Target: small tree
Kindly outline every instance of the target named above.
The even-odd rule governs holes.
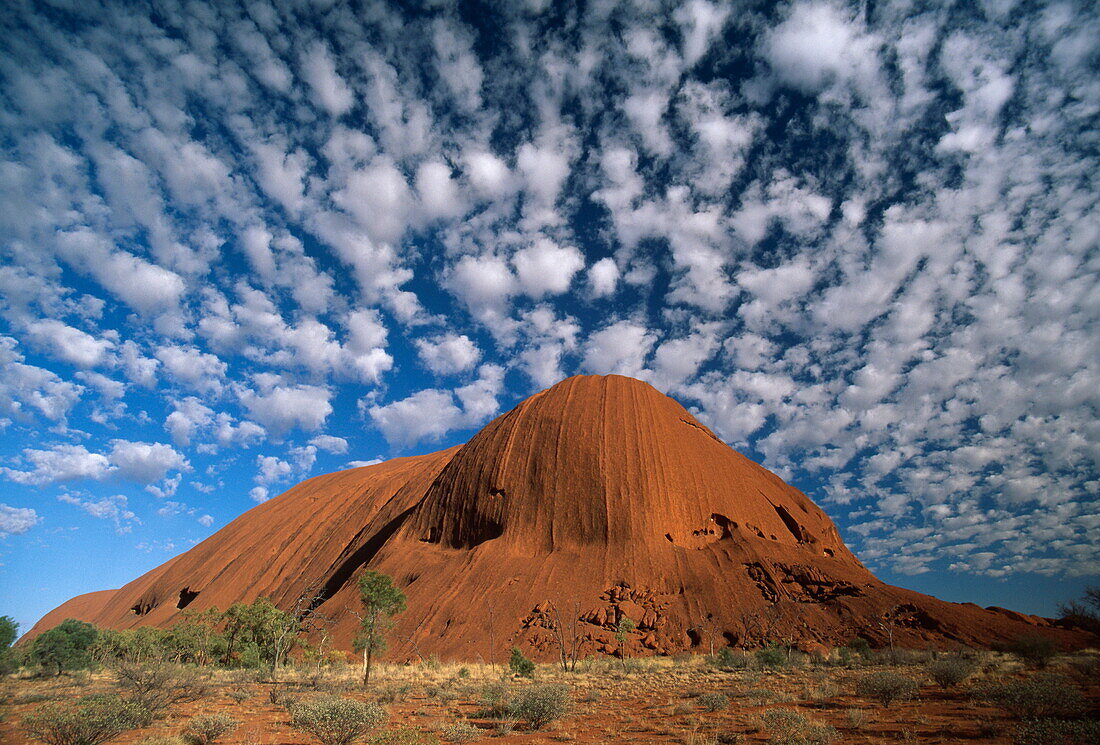
[[[529,686],[519,691],[509,705],[508,711],[517,718],[527,721],[532,730],[538,730],[567,714],[572,702],[569,686],[561,684],[542,683]]]
[[[373,571],[366,571],[359,580],[360,597],[363,607],[363,612],[360,618],[360,632],[354,641],[355,648],[363,652],[363,684],[368,687],[373,657],[384,652],[386,645],[385,634],[393,625],[392,617],[406,609],[406,598],[403,592],[394,586],[389,576]]]
[[[54,671],[56,676],[66,671],[84,669],[90,666],[92,662],[91,649],[98,636],[98,631],[94,625],[73,619],[67,619],[57,626],[39,635],[32,643],[29,658],[31,663],[40,665],[45,669]]]
[[[523,655],[522,651],[517,647],[513,647],[509,661],[509,668],[513,673],[522,677],[533,677],[535,669],[535,663]]]
[[[13,672],[17,666],[14,653],[11,648],[18,636],[18,623],[12,618],[8,616],[0,616],[0,675]]]
[[[619,644],[620,659],[623,660],[625,666],[626,654],[626,642],[630,634],[636,630],[636,625],[633,620],[624,615],[619,621],[616,627],[615,637]]]

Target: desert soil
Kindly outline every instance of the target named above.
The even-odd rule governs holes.
[[[217,741],[226,745],[310,745],[310,736],[291,728],[285,705],[290,701],[323,693],[365,700],[396,693],[399,699],[385,704],[390,717],[373,736],[382,742],[408,745],[447,742],[442,734],[446,726],[465,721],[481,729],[480,737],[469,742],[530,743],[672,743],[707,745],[726,742],[767,743],[770,736],[760,718],[769,709],[786,707],[837,729],[840,743],[925,743],[1010,744],[1018,723],[1004,711],[972,701],[969,690],[983,679],[1019,677],[1028,671],[1006,656],[986,654],[979,674],[959,687],[945,691],[931,683],[922,665],[847,668],[826,666],[777,671],[718,671],[705,665],[700,657],[632,661],[636,668],[625,672],[616,660],[600,661],[572,674],[540,665],[535,680],[569,684],[575,701],[569,714],[539,731],[528,731],[522,722],[506,723],[484,717],[481,693],[486,685],[502,679],[501,671],[487,665],[381,666],[367,691],[358,684],[356,669],[326,670],[319,676],[303,670],[283,670],[277,683],[245,671],[213,672],[210,696],[175,707],[167,718],[110,741],[122,745],[136,745],[150,739],[180,736],[191,716],[224,711],[241,722],[237,731]],[[10,679],[4,683],[0,742],[20,745],[32,743],[18,730],[21,719],[49,700],[65,701],[83,695],[114,690],[112,675],[103,672],[75,677]],[[854,694],[857,680],[870,672],[887,668],[921,683],[919,697],[885,707]],[[1092,652],[1056,664],[1085,690],[1095,710],[1100,704],[1100,680],[1080,675],[1084,659],[1095,671],[1100,654]],[[712,713],[699,704],[699,695],[712,691],[728,695],[730,706]],[[243,689],[253,695],[238,703],[229,694]],[[516,688],[532,684],[530,680],[506,678]]]

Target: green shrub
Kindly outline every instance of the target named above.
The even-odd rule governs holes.
[[[1094,745],[1100,741],[1100,721],[1092,720],[1071,720],[1041,719],[1027,722],[1018,729],[1013,740],[1014,745]]]
[[[1081,691],[1066,676],[1050,673],[1041,673],[1027,679],[988,683],[975,690],[975,698],[1003,709],[1013,716],[1022,719],[1053,717],[1075,717],[1087,711],[1087,701]]]
[[[405,700],[412,688],[410,684],[395,684],[391,683],[379,689],[376,695],[376,700],[382,704],[390,704]]]
[[[743,653],[739,653],[729,647],[723,647],[715,655],[706,657],[707,664],[719,670],[730,670],[743,669],[749,666],[749,658]]]
[[[482,730],[466,721],[462,721],[446,725],[441,732],[443,739],[449,742],[456,743],[468,743],[476,740],[482,737]]]
[[[522,689],[513,697],[508,707],[509,712],[513,717],[526,721],[532,729],[537,730],[565,715],[569,711],[572,701],[569,686],[561,684],[542,683],[529,686]]]
[[[73,619],[67,619],[59,625],[46,631],[34,639],[30,646],[28,661],[58,675],[66,671],[87,669],[92,663],[91,649],[95,643],[99,633],[94,625]]]
[[[254,694],[249,690],[245,688],[237,688],[229,691],[226,695],[238,704],[241,704],[245,701],[253,697]]]
[[[785,651],[777,645],[772,644],[762,649],[757,651],[755,657],[762,667],[767,668],[779,668],[785,666],[787,661],[787,656]]]
[[[730,700],[728,696],[719,692],[709,692],[698,695],[697,701],[704,710],[711,712],[717,712],[725,709],[730,705]]]
[[[829,745],[839,738],[838,732],[830,725],[814,722],[798,712],[787,709],[771,709],[764,713],[762,719],[769,736],[768,742],[774,745]]]
[[[21,728],[28,737],[51,745],[98,745],[139,726],[145,715],[139,706],[116,696],[101,695],[85,697],[74,703],[44,705],[23,719]]]
[[[313,736],[324,745],[348,745],[364,737],[368,732],[381,724],[386,716],[384,711],[378,704],[360,702],[355,700],[335,697],[325,697],[295,704],[290,708],[291,722],[292,726]]]
[[[122,663],[116,667],[117,685],[127,698],[140,706],[147,716],[140,725],[147,726],[165,714],[175,704],[199,700],[210,694],[208,682],[196,669],[162,663],[142,665]]]
[[[457,677],[461,679],[466,679],[470,677],[470,671],[468,667],[463,666],[458,669],[457,673]]]
[[[512,692],[510,686],[503,682],[491,682],[482,687],[479,702],[484,709],[478,715],[483,717],[501,719],[507,717],[509,713],[509,704]]]
[[[856,637],[845,646],[853,653],[865,657],[869,656],[871,653],[871,646],[869,641],[862,637]]]
[[[1057,643],[1051,639],[1038,635],[1029,635],[1016,638],[1004,648],[1030,665],[1038,667],[1045,667],[1058,654],[1059,650]]]
[[[977,665],[974,661],[958,657],[944,657],[932,662],[927,666],[927,670],[932,679],[942,688],[946,689],[958,685],[964,681],[976,671]]]
[[[905,700],[915,697],[919,690],[918,684],[911,679],[889,671],[878,671],[864,676],[857,682],[856,691],[857,695],[875,700],[887,707],[894,702],[900,700]]]
[[[509,661],[509,668],[513,673],[522,677],[533,677],[535,666],[534,662],[524,656],[521,650],[517,647],[513,647]]]
[[[236,730],[240,723],[224,713],[198,715],[190,720],[183,734],[185,741],[191,745],[213,745],[219,738]]]

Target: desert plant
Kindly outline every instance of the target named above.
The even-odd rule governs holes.
[[[872,652],[870,643],[866,638],[860,637],[856,637],[845,646],[853,653],[867,658]]]
[[[509,661],[509,668],[513,673],[522,677],[533,677],[535,669],[535,663],[524,656],[521,650],[517,647],[513,647]]]
[[[513,697],[508,706],[508,711],[513,717],[526,721],[532,729],[537,730],[563,716],[569,711],[572,701],[569,687],[562,684],[541,683],[522,688]]]
[[[1100,720],[1075,720],[1041,719],[1024,723],[1017,731],[1013,741],[1015,745],[1093,745],[1100,742]]]
[[[30,738],[51,745],[98,745],[139,726],[144,714],[137,704],[112,695],[87,696],[74,703],[49,704],[40,708],[23,719],[21,726],[23,732]]]
[[[223,712],[213,714],[202,714],[191,719],[183,733],[184,740],[190,745],[212,745],[221,737],[233,732],[241,723]]]
[[[1087,701],[1081,691],[1066,676],[1050,673],[1040,673],[1028,679],[986,683],[975,690],[975,698],[1003,709],[1013,716],[1023,719],[1050,717],[1071,717],[1079,715],[1087,710]]]
[[[354,641],[355,648],[363,652],[363,686],[369,685],[373,657],[385,651],[386,645],[385,634],[393,624],[392,617],[406,609],[406,598],[403,592],[393,585],[391,578],[384,574],[372,571],[366,571],[359,580],[360,599],[364,609],[360,619],[360,632]]]
[[[58,675],[66,671],[84,669],[92,664],[91,648],[95,643],[99,633],[94,625],[73,619],[67,619],[59,625],[46,631],[34,639],[30,646],[28,661]]]
[[[788,709],[771,709],[764,713],[762,719],[763,725],[769,735],[768,742],[774,745],[828,745],[837,740],[839,736],[836,730],[830,725],[814,722],[798,712]]]
[[[465,721],[459,721],[446,726],[441,730],[441,735],[444,740],[454,743],[468,743],[478,739],[482,736],[481,730],[477,727]]]
[[[1083,598],[1059,606],[1061,620],[1068,625],[1079,627],[1100,635],[1100,586],[1091,586],[1086,588]]]
[[[324,697],[296,704],[290,707],[291,724],[294,728],[304,731],[316,738],[323,745],[348,745],[362,738],[370,731],[382,723],[385,718],[385,711],[377,704],[336,697]]]
[[[730,670],[743,669],[747,667],[749,663],[749,658],[743,653],[738,653],[729,647],[722,647],[715,655],[706,657],[706,663],[715,668],[721,670]]]
[[[943,657],[932,662],[927,666],[927,670],[932,679],[944,689],[953,687],[963,682],[977,670],[977,665],[974,661],[960,657]]]
[[[1030,665],[1036,667],[1046,667],[1053,658],[1058,654],[1059,650],[1057,643],[1053,640],[1039,635],[1026,635],[1015,639],[1005,646],[1005,650],[1013,654]]]
[[[376,699],[380,704],[390,704],[404,700],[412,689],[411,684],[389,684],[377,690]]]
[[[708,692],[700,694],[697,698],[697,701],[704,710],[711,712],[717,712],[725,709],[730,705],[730,700],[728,696],[719,692]]]
[[[140,723],[145,727],[162,716],[175,704],[198,700],[210,694],[207,680],[195,669],[163,663],[144,665],[124,663],[116,665],[117,685],[128,699],[138,704],[145,713],[146,719]]]
[[[434,734],[411,728],[391,730],[381,732],[371,738],[370,745],[440,745],[440,741]]]
[[[241,704],[245,701],[253,697],[254,694],[249,690],[245,688],[237,688],[230,690],[227,694],[228,697],[238,704]]]
[[[755,655],[756,659],[763,668],[779,668],[784,666],[787,661],[787,656],[784,650],[777,645],[773,644],[757,651]]]
[[[479,702],[483,709],[479,716],[500,719],[505,718],[508,714],[512,691],[510,687],[504,682],[491,682],[482,687]]]
[[[139,740],[137,745],[186,745],[185,741],[180,736],[160,735],[152,735]]]
[[[874,699],[886,707],[899,700],[905,700],[915,697],[919,690],[918,684],[911,679],[890,671],[878,671],[864,676],[857,682],[856,691],[857,695],[868,698]]]

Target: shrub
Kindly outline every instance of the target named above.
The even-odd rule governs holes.
[[[457,677],[463,679],[470,678],[470,671],[468,667],[463,666],[458,669],[457,673]]]
[[[1079,715],[1087,710],[1087,701],[1079,689],[1064,675],[1044,673],[1022,680],[988,683],[978,688],[974,693],[977,699],[1001,708],[1018,718],[1026,719],[1048,717],[1071,717]]]
[[[762,667],[769,668],[777,668],[785,666],[787,659],[785,651],[777,645],[772,644],[756,652],[756,658]]]
[[[911,679],[889,671],[879,671],[864,676],[857,683],[856,692],[858,696],[874,699],[886,707],[898,700],[905,700],[915,697],[919,690],[918,684]]]
[[[1045,667],[1058,654],[1059,650],[1057,643],[1047,637],[1036,635],[1017,637],[1004,648],[1030,665],[1037,667]]]
[[[485,685],[481,690],[479,702],[485,708],[479,715],[484,717],[500,719],[509,715],[509,702],[511,698],[511,689],[505,682],[493,682]]]
[[[517,647],[513,647],[509,661],[509,668],[513,673],[522,677],[533,677],[535,666],[534,662],[524,656],[521,650]]]
[[[91,648],[95,643],[99,633],[94,625],[73,619],[67,619],[59,625],[46,631],[34,639],[30,646],[28,659],[32,664],[36,664],[59,675],[64,671],[84,669],[92,664]]]
[[[944,657],[930,663],[927,668],[928,673],[937,684],[946,689],[960,684],[976,671],[978,665],[973,661],[958,657]]]
[[[245,688],[237,688],[229,691],[226,695],[238,704],[240,704],[253,697],[254,694],[249,690]]]
[[[293,705],[290,709],[292,726],[313,736],[324,745],[348,745],[360,739],[370,730],[381,724],[385,718],[385,712],[379,705],[342,698],[332,697],[324,697]]]
[[[22,730],[29,738],[53,745],[98,745],[139,726],[144,714],[138,705],[115,696],[102,695],[82,698],[74,704],[47,704],[23,719]]]
[[[213,745],[219,738],[232,732],[239,726],[240,722],[223,713],[199,715],[191,719],[184,731],[183,735],[186,742],[190,745]]]
[[[175,704],[198,700],[210,694],[207,681],[194,669],[166,664],[140,665],[125,664],[117,665],[118,687],[131,700],[143,708],[146,718],[140,724],[145,727],[162,716]]]
[[[798,712],[787,709],[770,709],[762,717],[764,727],[769,734],[768,742],[774,745],[828,745],[837,740],[839,736],[836,730],[830,725],[814,722]]]
[[[719,670],[730,670],[743,669],[748,667],[749,659],[744,653],[740,653],[729,647],[723,647],[715,655],[706,657],[707,664]]]
[[[411,689],[411,684],[393,684],[391,683],[379,689],[376,695],[376,700],[382,704],[390,704],[404,700],[407,696]]]
[[[526,721],[532,729],[537,730],[565,715],[569,710],[571,703],[571,695],[568,685],[544,683],[532,685],[521,690],[514,696],[508,707],[509,713],[516,718]]]
[[[370,745],[439,745],[439,739],[432,734],[424,732],[411,728],[403,728],[405,729],[390,730],[379,733],[370,740]]]
[[[1070,720],[1042,719],[1027,722],[1018,729],[1013,740],[1014,745],[1093,745],[1100,741],[1100,721],[1092,720]]]
[[[458,743],[467,743],[479,739],[482,735],[481,730],[468,722],[462,721],[445,726],[441,732],[443,739],[449,742]]]
[[[862,637],[857,637],[850,641],[845,647],[854,653],[867,658],[871,653],[871,646],[869,641]]]
[[[728,696],[719,692],[707,692],[698,696],[697,701],[704,710],[711,712],[716,712],[727,708],[730,704],[730,700]]]
[[[139,741],[137,745],[186,745],[183,739],[177,736],[159,735],[155,735],[146,737]]]

